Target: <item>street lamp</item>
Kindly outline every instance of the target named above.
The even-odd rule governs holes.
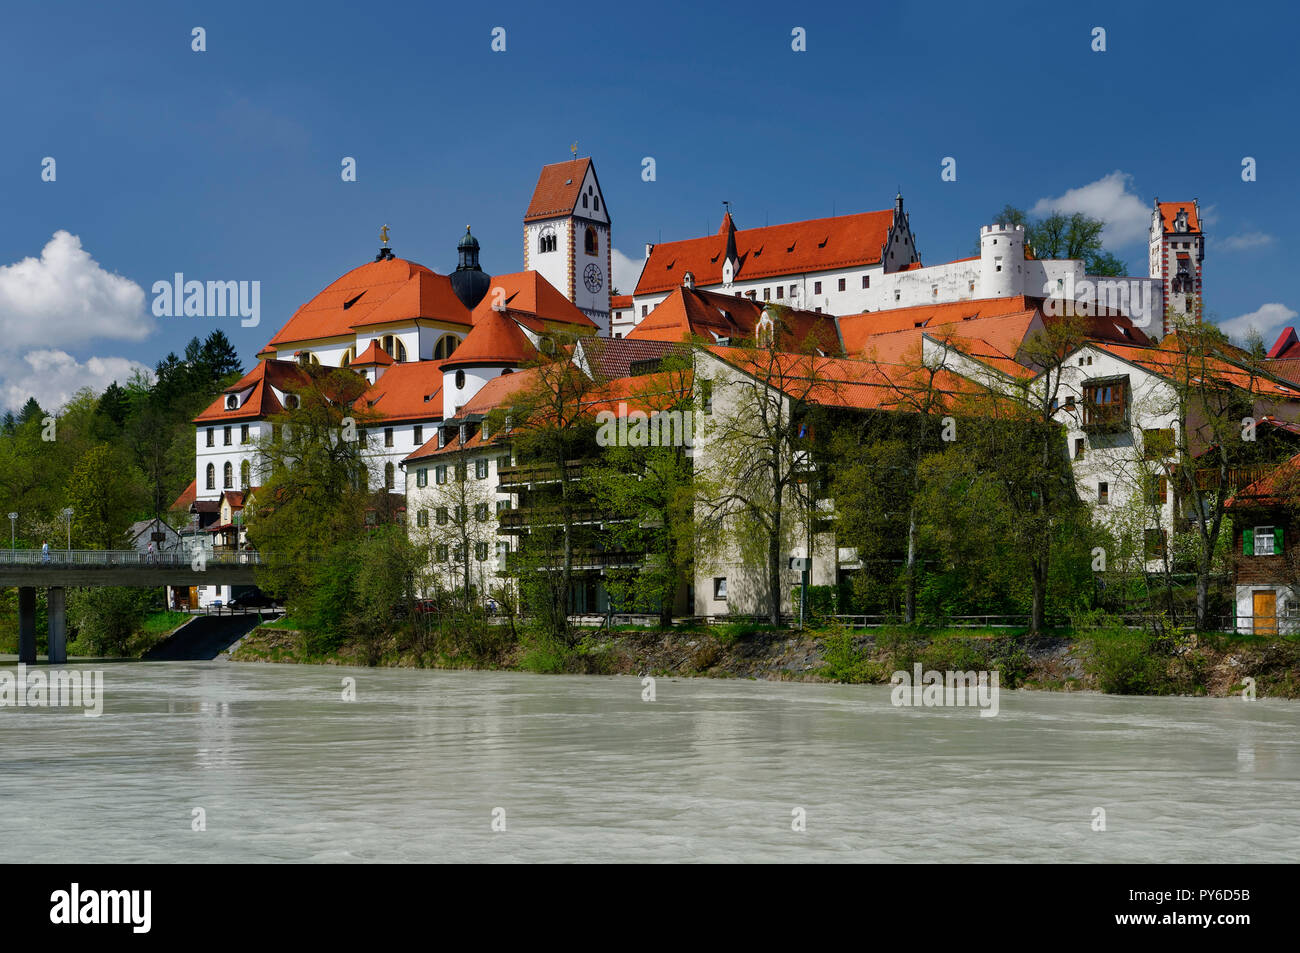
[[[16,552],[16,520],[19,515],[15,512],[11,512],[7,515],[11,522],[11,552]]]
[[[61,515],[64,517],[67,528],[67,550],[70,555],[70,523],[74,510],[70,507],[66,507],[61,511]]]

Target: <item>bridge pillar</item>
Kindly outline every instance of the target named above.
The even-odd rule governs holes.
[[[36,591],[34,587],[20,586],[18,590],[19,638],[19,661],[33,665],[36,661],[36,628],[35,624],[36,602]]]
[[[67,662],[66,639],[66,620],[65,589],[61,587],[50,587],[47,594],[48,598],[48,663],[53,664],[63,664]]]

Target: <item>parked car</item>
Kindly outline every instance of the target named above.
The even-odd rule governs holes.
[[[437,613],[439,609],[438,603],[432,599],[421,599],[416,601],[415,606],[416,613],[421,614],[430,614]]]

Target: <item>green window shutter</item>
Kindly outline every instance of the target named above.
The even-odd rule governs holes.
[[[1254,555],[1254,533],[1253,529],[1247,528],[1243,530],[1243,555]]]
[[[1283,553],[1283,530],[1280,526],[1274,528],[1274,554],[1279,555]]]

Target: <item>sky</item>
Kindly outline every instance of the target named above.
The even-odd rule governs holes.
[[[727,200],[740,228],[890,207],[901,188],[925,264],[971,255],[979,230],[1007,203],[1034,211],[1081,210],[1108,220],[1107,245],[1138,275],[1146,275],[1146,231],[1152,200],[1199,200],[1207,234],[1204,284],[1207,314],[1237,337],[1255,325],[1269,343],[1300,309],[1284,224],[1298,219],[1296,7],[1257,2],[1242,16],[1210,3],[969,4],[613,3],[68,3],[11,4],[0,27],[0,89],[6,90],[0,147],[0,409],[20,407],[31,394],[52,410],[84,385],[100,390],[221,327],[250,368],[255,354],[298,307],[344,272],[374,258],[385,223],[396,254],[448,273],[467,223],[481,242],[483,269],[497,275],[522,269],[522,218],[541,166],[579,154],[592,156],[612,218],[616,285],[630,291],[646,243],[714,233]],[[155,317],[153,286],[179,272],[188,280],[260,282],[260,324],[245,328],[238,317]],[[341,176],[344,157],[356,160],[356,182]],[[1256,181],[1242,181],[1245,157],[1255,159]],[[940,178],[948,157],[955,159],[956,181]],[[654,181],[643,178],[646,157],[654,158]]]

